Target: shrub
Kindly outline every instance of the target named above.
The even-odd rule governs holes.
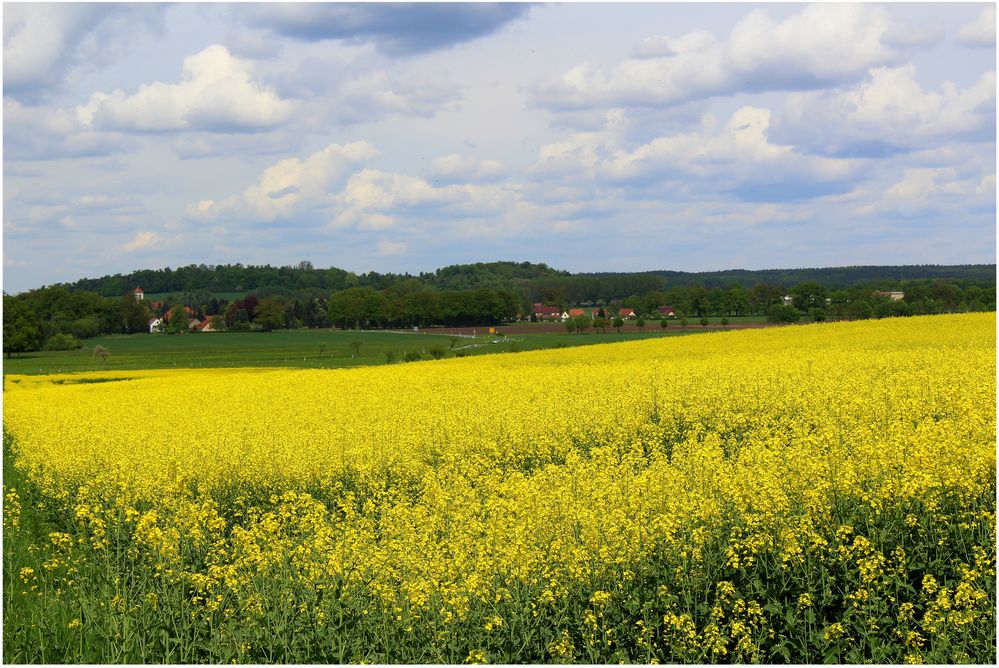
[[[44,348],[47,350],[57,351],[66,350],[73,350],[82,348],[82,342],[72,335],[63,333],[57,333],[50,337],[46,342]]]
[[[403,358],[402,358],[404,362],[411,362],[418,361],[422,360],[422,355],[420,351],[414,350],[408,350],[403,353]]]
[[[767,321],[776,323],[781,322],[791,323],[796,322],[800,319],[801,314],[798,310],[791,306],[775,304],[769,307],[766,313]]]

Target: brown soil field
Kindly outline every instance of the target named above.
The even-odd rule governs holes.
[[[525,323],[495,326],[496,330],[504,334],[512,335],[516,334],[567,333],[565,326],[558,323]],[[692,323],[687,325],[687,330],[704,330],[721,331],[743,329],[752,329],[783,326],[783,323],[753,323],[731,324],[726,327],[716,324],[702,326],[698,323]],[[483,334],[488,333],[489,327],[428,327],[420,328],[420,333],[459,334],[464,335]],[[648,333],[662,332],[658,322],[646,324],[644,331]],[[632,322],[628,322],[622,328],[622,332],[635,333],[642,331]],[[671,325],[667,331],[674,332],[682,330],[679,324]],[[610,334],[617,333],[614,328],[608,327],[606,333]],[[589,327],[586,332],[592,332],[597,331]]]

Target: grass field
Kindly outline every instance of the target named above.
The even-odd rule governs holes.
[[[429,359],[433,347],[443,348],[447,356],[522,351],[691,334],[697,330],[647,328],[645,333],[608,331],[603,334],[591,331],[581,334],[557,333],[520,334],[509,337],[479,335],[473,338],[442,334],[328,330],[293,330],[289,331],[196,333],[176,336],[160,334],[141,334],[98,337],[86,340],[82,349],[71,351],[42,351],[24,354],[3,360],[3,373],[34,374],[103,370],[125,370],[177,368],[287,367],[302,368],[337,368],[385,364],[390,350],[400,362],[406,352],[418,353]],[[105,363],[93,356],[95,345],[104,346],[111,352]],[[355,357],[352,342],[362,342]]]

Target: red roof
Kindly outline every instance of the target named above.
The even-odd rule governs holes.
[[[635,312],[633,308],[622,308],[619,312],[620,317],[621,316],[630,316],[635,315]]]
[[[570,317],[574,317],[586,314],[584,310],[580,308],[569,309],[568,314]]]
[[[535,305],[533,311],[535,315],[561,315],[561,310],[557,307],[550,307]]]
[[[215,315],[207,315],[203,321],[202,321],[196,326],[198,330],[204,330],[208,326],[212,324],[214,320],[215,320],[219,317]]]
[[[666,315],[674,314],[674,307],[670,306],[661,306],[657,309],[660,314]]]
[[[133,292],[137,294],[142,294],[143,292],[142,288],[136,287]]]

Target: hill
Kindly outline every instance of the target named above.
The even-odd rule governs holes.
[[[265,294],[327,293],[352,287],[370,287],[381,290],[403,282],[411,282],[446,290],[468,290],[487,288],[515,290],[526,299],[545,299],[545,292],[564,292],[572,301],[609,300],[656,290],[697,285],[709,288],[753,287],[760,284],[786,288],[805,282],[813,282],[828,288],[845,288],[867,283],[883,289],[897,287],[900,281],[927,280],[951,280],[986,287],[995,285],[996,264],[947,265],[849,266],[845,267],[685,272],[666,269],[640,272],[614,272],[574,273],[552,268],[543,263],[501,261],[497,262],[452,265],[416,275],[372,272],[358,274],[337,268],[316,269],[309,261],[296,266],[244,265],[191,265],[174,269],[138,270],[130,273],[83,279],[62,285],[65,289],[88,291],[107,297],[121,296],[139,285],[148,293],[163,294],[199,291],[245,293],[256,291]]]

